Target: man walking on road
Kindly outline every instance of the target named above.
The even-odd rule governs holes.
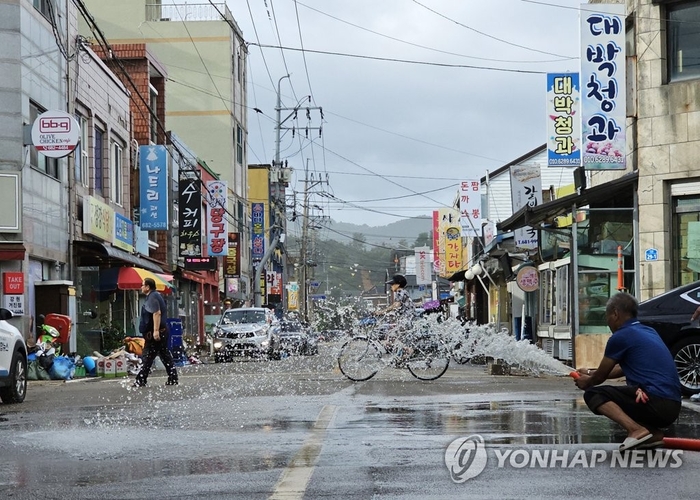
[[[174,365],[172,354],[168,348],[168,330],[165,322],[166,310],[165,300],[156,289],[155,281],[151,278],[145,278],[140,289],[147,297],[142,309],[139,330],[145,338],[145,346],[142,358],[143,364],[141,369],[136,378],[134,386],[139,387],[145,386],[153,363],[156,356],[160,356],[168,375],[167,385],[178,385],[178,375]]]

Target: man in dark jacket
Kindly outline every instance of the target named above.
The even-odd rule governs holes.
[[[142,308],[139,329],[145,339],[145,345],[142,358],[143,365],[136,378],[134,386],[141,387],[146,385],[151,368],[156,356],[160,356],[168,375],[167,385],[178,385],[178,375],[174,365],[172,354],[168,348],[168,333],[165,319],[167,312],[165,301],[160,293],[156,291],[155,281],[151,278],[144,278],[141,290],[147,296]]]

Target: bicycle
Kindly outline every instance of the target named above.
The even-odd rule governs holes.
[[[338,363],[340,371],[349,379],[353,381],[365,381],[371,379],[384,366],[390,365],[396,368],[407,368],[412,375],[421,380],[434,380],[442,376],[449,367],[450,355],[442,340],[428,328],[418,327],[413,329],[405,335],[406,339],[396,350],[396,344],[390,344],[386,341],[379,341],[387,336],[386,329],[380,325],[366,334],[355,336],[344,343],[338,354]],[[394,330],[399,327],[393,326]]]

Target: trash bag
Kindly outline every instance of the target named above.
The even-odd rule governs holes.
[[[74,361],[66,356],[59,356],[54,358],[54,361],[49,371],[52,380],[69,380],[74,377],[75,369],[75,365]]]
[[[53,364],[55,358],[54,354],[45,354],[37,356],[37,360],[39,364],[40,365],[48,372],[51,368]]]
[[[46,370],[39,362],[35,360],[28,364],[27,375],[27,380],[51,380],[51,376]]]

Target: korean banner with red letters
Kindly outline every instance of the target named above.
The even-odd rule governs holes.
[[[228,252],[228,223],[226,211],[227,201],[227,182],[218,180],[216,181],[207,181],[206,185],[208,197],[207,214],[207,248],[208,256],[227,256]]]
[[[463,181],[460,184],[459,199],[461,236],[470,237],[482,237],[480,179]]]

